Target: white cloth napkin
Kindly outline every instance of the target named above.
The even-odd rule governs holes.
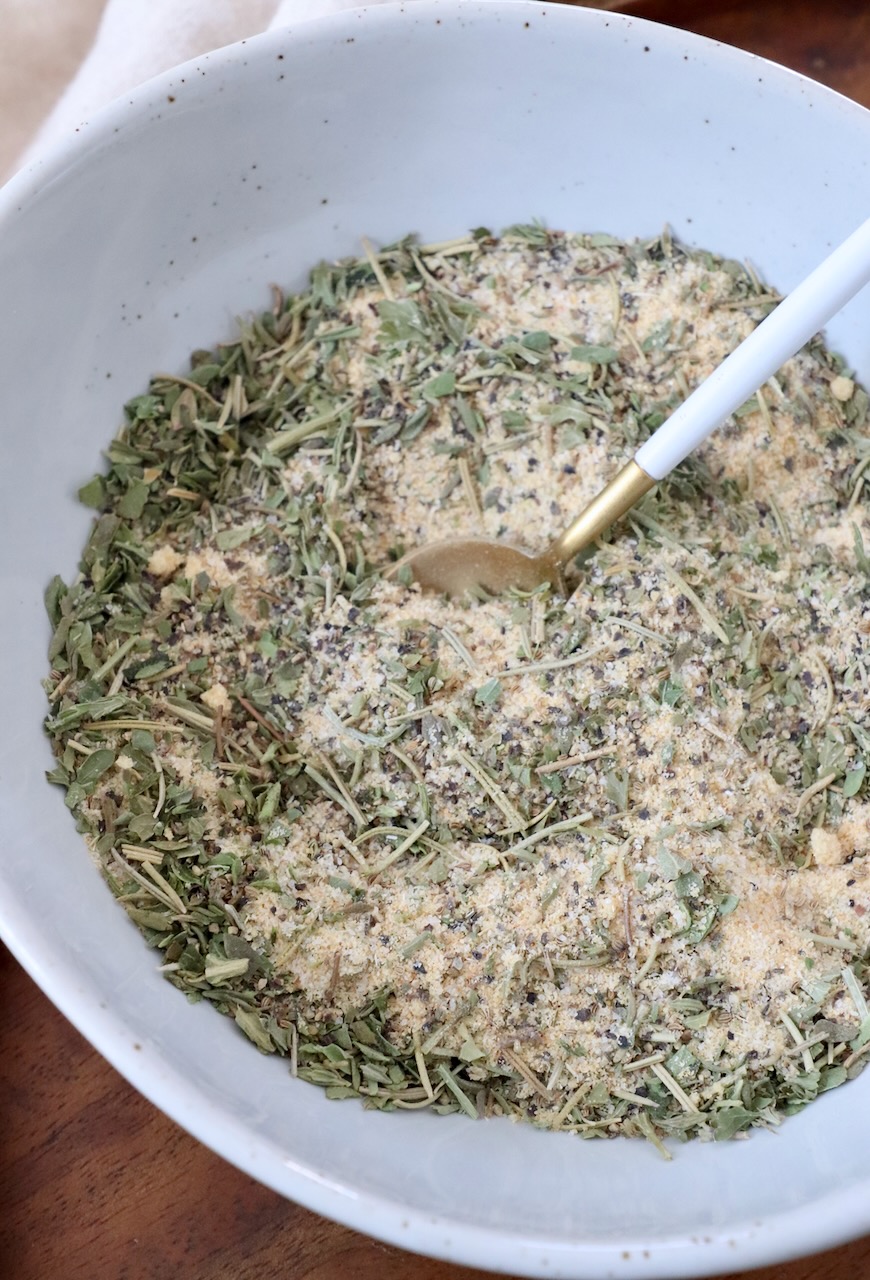
[[[107,0],[93,45],[72,79],[62,90],[58,100],[17,162],[19,166],[35,159],[46,146],[65,137],[109,101],[164,70],[216,48],[250,36],[273,26],[283,26],[364,3],[372,5],[386,0]]]

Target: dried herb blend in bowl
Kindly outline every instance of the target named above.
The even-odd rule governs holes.
[[[627,245],[606,235],[566,236],[533,225],[422,248],[410,240],[361,260],[317,267],[304,294],[283,298],[214,352],[195,352],[187,376],[156,375],[107,452],[111,469],[81,490],[98,514],[75,584],[51,583],[50,719],[59,782],[112,888],[179,988],[228,1012],[261,1050],[287,1055],[292,1073],[373,1106],[510,1115],[585,1134],[727,1137],[790,1112],[859,1072],[869,1052],[868,949],[870,557],[868,397],[820,341],[809,344],[586,560],[570,600],[540,592],[466,604],[429,597],[381,573],[405,549],[461,530],[544,544],[777,301],[744,267],[661,240]]]

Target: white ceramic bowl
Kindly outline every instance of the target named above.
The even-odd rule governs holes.
[[[414,3],[376,7],[259,38],[191,63],[114,105],[0,195],[0,364],[3,386],[0,573],[4,730],[0,737],[2,935],[46,993],[132,1084],[198,1138],[266,1184],[326,1215],[409,1248],[476,1265],[540,1277],[678,1277],[742,1269],[827,1246],[870,1229],[870,1075],[826,1096],[774,1134],[756,1133],[748,1141],[682,1147],[666,1165],[650,1146],[625,1140],[589,1143],[504,1122],[367,1112],[290,1078],[286,1063],[258,1055],[228,1020],[187,1002],[156,974],[156,961],[94,871],[61,798],[41,777],[51,757],[41,732],[47,629],[40,593],[54,571],[72,576],[90,517],[72,501],[120,421],[120,406],[157,368],[183,369],[189,349],[230,336],[234,315],[265,305],[271,280],[297,286],[316,259],[357,251],[361,233],[385,242],[413,229],[429,240],[539,216],[557,227],[651,236],[668,223],[683,240],[751,260],[779,288],[787,288],[868,214],[870,113],[797,75],[740,52],[664,28],[600,12],[520,3]],[[870,294],[864,293],[830,327],[830,337],[866,378],[870,373]]]

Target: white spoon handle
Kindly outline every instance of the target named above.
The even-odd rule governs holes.
[[[638,450],[633,461],[655,480],[661,480],[702,442],[837,313],[870,279],[870,222],[869,218],[819,265],[776,308],[671,415],[661,427]]]

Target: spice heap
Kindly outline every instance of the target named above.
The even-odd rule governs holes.
[[[867,395],[818,340],[798,355],[587,558],[567,602],[549,591],[464,603],[423,596],[412,583],[383,578],[382,568],[418,543],[463,531],[545,544],[778,300],[745,267],[659,239],[641,244],[522,226],[420,248],[411,239],[357,261],[317,267],[305,292],[283,298],[214,352],[195,352],[187,376],[156,375],[108,451],[109,469],[80,493],[99,512],[75,584],[51,583],[50,730],[58,760],[53,771],[112,888],[180,988],[227,1011],[262,1051],[289,1055],[292,1073],[373,1106],[516,1116],[583,1134],[726,1138],[757,1124],[768,1126],[859,1071],[869,1053],[870,719]]]

